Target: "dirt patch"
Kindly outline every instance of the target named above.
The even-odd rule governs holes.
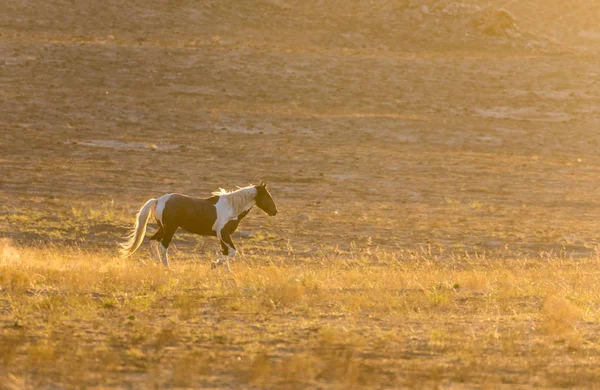
[[[89,140],[85,141],[76,141],[67,142],[67,144],[76,144],[86,146],[94,147],[109,148],[119,150],[134,150],[141,151],[148,150],[155,151],[159,150],[161,151],[172,150],[185,147],[181,145],[154,144],[139,142],[126,142],[115,140]]]
[[[522,108],[518,109],[507,107],[495,107],[488,109],[475,109],[476,113],[482,117],[500,119],[507,119],[521,121],[544,122],[567,122],[573,119],[570,115],[563,112],[537,112],[533,109]]]

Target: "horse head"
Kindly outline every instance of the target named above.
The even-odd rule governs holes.
[[[255,187],[257,191],[257,194],[255,199],[256,205],[270,216],[275,216],[277,213],[277,208],[275,203],[272,197],[267,188],[267,183],[261,181],[261,184]]]

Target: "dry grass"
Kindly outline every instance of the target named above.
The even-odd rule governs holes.
[[[249,256],[234,265],[235,274],[210,270],[207,262],[177,260],[171,273],[143,258],[121,260],[111,254],[55,248],[17,248],[4,241],[0,266],[0,306],[1,320],[0,376],[12,388],[114,386],[202,387],[232,385],[239,387],[321,387],[330,388],[440,385],[444,384],[509,383],[551,386],[562,386],[565,378],[578,373],[570,385],[590,385],[599,379],[593,368],[600,357],[595,337],[598,330],[600,285],[596,258],[568,262],[557,258],[545,259],[431,258],[423,254],[354,249],[354,254],[298,265],[274,258],[267,262]],[[370,258],[377,258],[377,265],[369,265]]]
[[[4,8],[0,121],[0,233],[23,246],[0,240],[0,388],[402,388],[597,387],[600,292],[598,226],[598,111],[600,90],[589,85],[598,73],[597,7],[589,2],[531,2],[363,1],[341,9],[338,2],[263,1],[153,2],[32,2]],[[154,265],[144,247],[130,259],[120,260],[110,250],[132,225],[134,215],[146,199],[174,191],[202,197],[221,186],[228,188],[267,179],[281,212],[273,219],[255,210],[239,227],[250,233],[235,239],[239,249],[234,275],[208,267],[219,244],[179,231],[171,248],[173,272]],[[502,32],[506,14],[514,15],[516,26]]]

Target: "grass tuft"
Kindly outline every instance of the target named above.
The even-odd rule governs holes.
[[[583,317],[583,311],[566,298],[555,295],[550,295],[544,302],[542,310],[543,315],[542,328],[545,333],[549,335],[563,335],[566,333],[575,332],[577,329],[577,324]]]

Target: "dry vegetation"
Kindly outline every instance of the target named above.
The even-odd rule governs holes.
[[[594,387],[599,383],[600,286],[598,224],[600,220],[598,51],[600,47],[599,4],[585,0],[563,1],[440,0],[368,1],[240,0],[103,2],[7,0],[0,9],[0,389],[59,388],[409,388]],[[136,210],[149,198],[176,191],[203,197],[219,187],[241,186],[267,179],[280,212],[274,219],[255,211],[242,223],[234,274],[209,268],[218,246],[214,239],[177,233],[172,252],[172,273],[153,264],[145,248],[128,260],[116,258],[116,244],[131,227]]]
[[[553,387],[592,385],[599,381],[600,282],[597,259],[567,259],[554,256],[546,259],[466,257],[378,250],[356,250],[324,258],[311,264],[290,264],[288,257],[243,256],[235,267],[235,274],[209,270],[208,264],[183,257],[171,273],[156,265],[146,256],[123,261],[110,254],[68,249],[19,249],[4,242],[0,267],[2,330],[0,361],[4,385],[9,388],[121,386],[126,387],[308,387],[312,388],[385,387],[422,387],[526,384]]]

